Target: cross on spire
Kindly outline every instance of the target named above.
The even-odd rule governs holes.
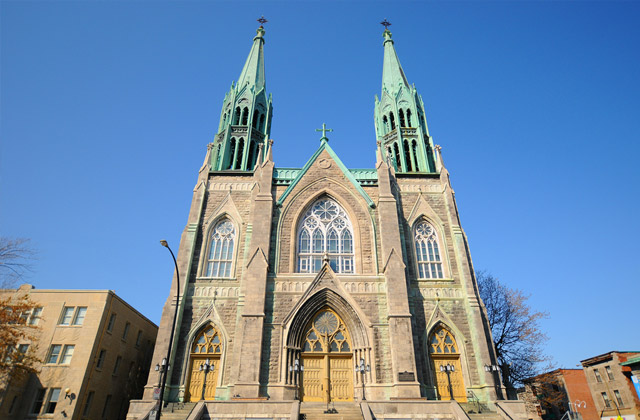
[[[268,20],[264,18],[263,14],[259,19],[256,20],[261,24],[261,28],[266,22],[267,24]]]
[[[388,30],[388,27],[392,25],[386,18],[381,22],[379,23],[385,27],[385,30]]]
[[[321,129],[316,129],[317,132],[322,132],[322,136],[320,140],[327,140],[328,142],[328,138],[326,136],[326,132],[331,132],[334,130],[326,128],[326,124],[324,122]]]

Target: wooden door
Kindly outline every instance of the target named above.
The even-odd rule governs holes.
[[[332,401],[353,401],[354,395],[353,377],[354,373],[352,357],[343,357],[329,356],[329,363],[330,399]]]
[[[302,366],[304,366],[304,370],[301,374],[301,400],[306,402],[315,401],[325,401],[325,396],[326,392],[324,385],[326,375],[325,362],[325,356],[311,356],[303,355],[302,362]]]
[[[205,377],[204,371],[200,371],[200,365],[206,361],[207,357],[192,357],[191,362],[189,386],[189,401],[192,402],[200,401],[202,397],[202,389]],[[214,369],[207,374],[205,391],[204,396],[204,400],[214,400],[215,396],[218,372],[219,360],[213,360],[209,359],[210,363],[213,363]]]
[[[453,391],[453,399],[459,402],[466,402],[467,400],[461,369],[461,364],[459,358],[437,358],[433,357],[433,363],[436,379],[438,394],[441,400],[451,400],[452,398],[449,385],[449,377],[451,381],[451,387]],[[446,371],[441,371],[440,366],[445,366],[448,364],[454,366],[454,371],[450,372],[448,377]]]

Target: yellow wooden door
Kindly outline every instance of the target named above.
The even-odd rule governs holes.
[[[451,387],[453,391],[453,399],[459,402],[466,402],[467,400],[461,368],[460,359],[457,357],[439,358],[433,357],[433,363],[436,379],[438,394],[441,400],[451,400],[452,398],[449,385],[449,379],[446,371],[441,371],[440,366],[445,366],[448,364],[454,366],[454,371],[449,373],[451,383]]]
[[[302,358],[302,366],[304,366],[304,370],[301,374],[301,400],[309,402],[312,401],[325,401],[325,397],[324,380],[326,376],[325,361],[325,356],[308,356],[304,355]]]
[[[351,357],[333,357],[329,356],[329,363],[330,397],[331,401],[353,401],[353,394],[354,390],[353,385],[353,378],[354,372]]]
[[[191,362],[189,386],[189,401],[193,402],[200,401],[202,396],[202,389],[205,375],[203,371],[200,371],[200,365],[206,361],[207,357],[192,357]],[[210,363],[213,363],[214,369],[207,374],[205,391],[204,395],[206,400],[215,400],[215,395],[218,373],[219,359],[210,360]]]

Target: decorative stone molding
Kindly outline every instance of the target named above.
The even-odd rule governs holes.
[[[227,287],[205,286],[193,286],[193,292],[192,296],[197,297],[213,297],[217,298],[232,297],[238,297],[238,287]]]
[[[242,183],[240,182],[233,183],[211,183],[209,186],[209,190],[212,191],[216,190],[221,191],[235,190],[248,191],[252,190],[255,183],[251,182],[247,183],[247,182]]]
[[[440,287],[436,288],[430,287],[432,288],[415,288],[411,289],[413,296],[418,297],[420,296],[424,298],[433,299],[458,299],[462,298],[462,289],[458,288],[446,287]]]

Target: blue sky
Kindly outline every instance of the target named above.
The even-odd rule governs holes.
[[[272,133],[276,166],[301,167],[318,146],[318,129],[324,121],[332,128],[331,145],[348,167],[374,167],[373,95],[380,93],[382,64],[382,19],[388,18],[403,68],[424,99],[429,127],[449,169],[476,268],[490,271],[508,285],[531,295],[530,304],[551,315],[542,325],[550,337],[547,349],[561,367],[573,367],[582,359],[612,350],[640,350],[637,315],[640,269],[637,244],[640,173],[637,166],[640,83],[640,2],[309,2],[117,1],[2,1],[1,5],[0,235],[28,237],[40,254],[29,281],[39,288],[112,289],[157,324],[168,292],[174,263],[157,241],[165,237],[177,252],[181,231],[185,226],[197,173],[217,128],[223,96],[242,69],[261,15],[267,17],[265,55],[268,92],[273,93],[274,113]]]

